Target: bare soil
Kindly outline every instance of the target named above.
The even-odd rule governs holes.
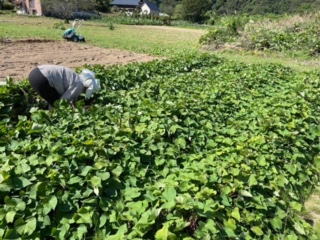
[[[42,64],[52,64],[64,66],[74,69],[77,67],[81,67],[86,64],[94,65],[98,64],[103,65],[126,64],[134,62],[146,62],[156,59],[156,57],[145,54],[139,54],[127,51],[115,49],[106,49],[88,45],[84,43],[76,43],[64,41],[59,41],[26,39],[24,40],[4,41],[0,42],[0,81],[4,81],[7,76],[12,77],[14,81],[18,81],[26,79],[30,71],[35,67]]]

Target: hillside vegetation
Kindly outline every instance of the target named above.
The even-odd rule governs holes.
[[[164,12],[175,18],[178,18],[195,22],[207,23],[209,19],[215,16],[222,16],[229,15],[227,16],[242,14],[254,15],[277,14],[288,14],[311,13],[316,12],[320,10],[320,0],[309,0],[305,1],[299,0],[262,0],[258,1],[234,0],[205,0],[207,1],[199,0],[159,0],[160,9]]]
[[[217,18],[214,25],[209,31],[209,32],[201,37],[200,42],[212,49],[217,49],[226,47],[248,51],[260,51],[277,53],[281,53],[293,57],[311,58],[316,59],[320,52],[320,40],[319,36],[320,28],[320,16],[319,12],[314,14],[290,15],[269,17],[257,15],[256,16],[242,15]]]
[[[285,13],[292,14],[308,12],[312,12],[320,10],[320,0],[263,0],[257,1],[235,0],[213,0],[213,9],[218,15],[224,14],[228,14],[228,15],[236,13],[240,14],[244,13],[253,14],[264,14],[268,13],[275,14],[283,14]]]

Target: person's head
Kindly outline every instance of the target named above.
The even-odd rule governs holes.
[[[95,73],[87,69],[83,69],[81,73],[79,75],[80,78],[82,83],[83,83],[83,91],[86,95],[86,98],[89,99],[91,98],[92,93],[95,93],[99,91],[100,87],[100,85],[99,80],[95,79]]]

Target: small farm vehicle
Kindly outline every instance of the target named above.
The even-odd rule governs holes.
[[[77,33],[79,29],[82,25],[84,21],[85,20],[76,19],[73,21],[72,28],[65,30],[63,34],[63,38],[69,41],[78,42],[85,42],[85,40],[84,36],[80,35]]]

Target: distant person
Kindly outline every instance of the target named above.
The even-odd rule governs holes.
[[[79,74],[69,68],[63,66],[53,65],[39,65],[30,72],[28,78],[31,86],[43,99],[47,101],[49,105],[49,109],[53,108],[55,100],[64,99],[69,100],[72,107],[74,108],[77,100],[81,93],[85,93],[86,99],[90,99],[92,94],[98,92],[100,88],[99,81],[95,77],[95,73],[87,69],[85,69]]]

